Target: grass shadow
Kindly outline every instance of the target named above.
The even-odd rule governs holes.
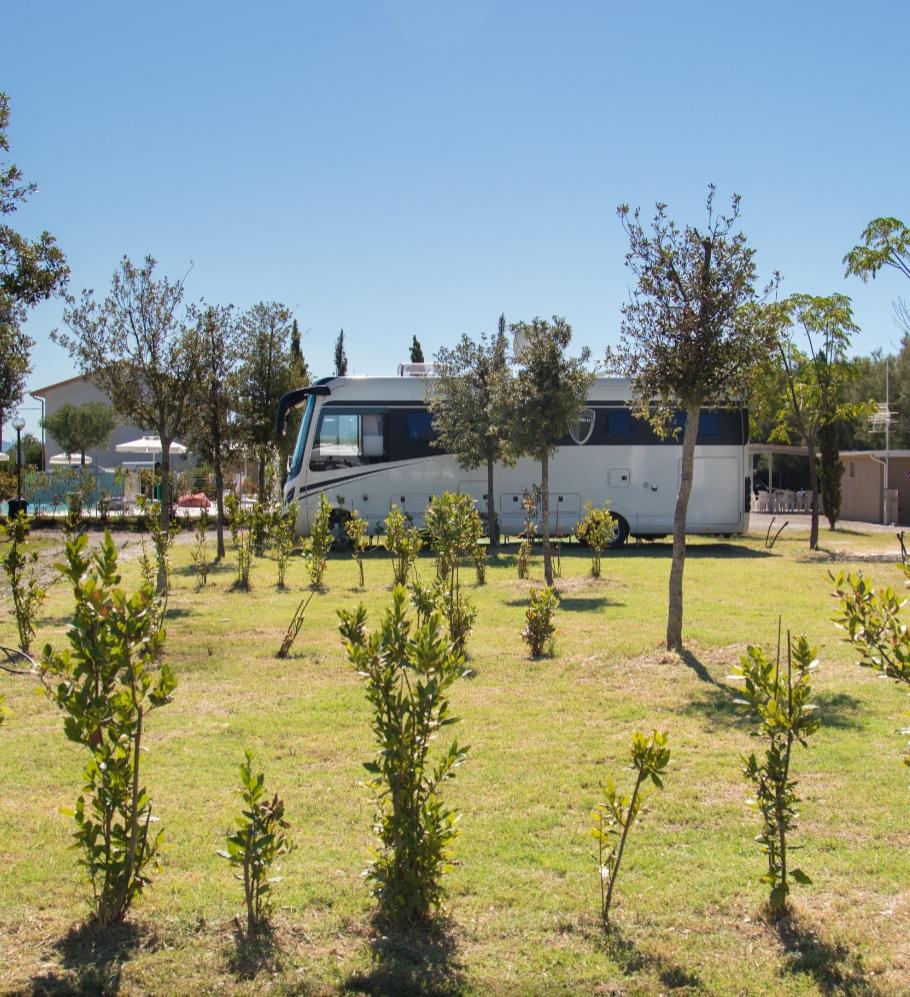
[[[862,997],[884,993],[875,982],[870,979],[861,955],[839,942],[831,943],[821,938],[816,930],[796,912],[791,911],[775,923],[774,929],[786,954],[784,972],[805,977],[812,980],[822,994]]]
[[[570,596],[560,597],[558,609],[570,612],[589,610],[610,606],[622,606],[626,604],[611,599],[605,595],[601,596],[593,595],[588,597],[582,596]],[[528,598],[505,599],[502,604],[511,607],[528,608]],[[555,579],[557,591],[559,579]],[[545,584],[542,580],[539,585],[543,586]]]
[[[172,619],[184,618],[196,615],[198,614],[191,609],[180,607],[169,607],[165,613],[165,619],[171,620]]]
[[[449,923],[441,919],[421,928],[406,930],[391,930],[378,919],[374,924],[375,933],[371,942],[371,966],[369,972],[353,974],[342,985],[342,993],[380,995],[384,997],[409,997],[414,994],[429,997],[456,997],[467,992],[463,966],[457,956],[457,947]]]
[[[129,922],[113,926],[103,931],[93,922],[88,922],[71,930],[54,945],[62,957],[63,972],[51,971],[31,979],[31,994],[55,994],[104,995],[117,994],[120,990],[123,965],[137,948],[154,949],[157,945],[157,937]]]
[[[719,683],[708,675],[706,681],[711,686],[704,690],[698,698],[692,700],[677,711],[683,715],[703,717],[712,731],[725,727],[750,728],[754,723],[754,719],[747,709],[736,702],[742,692],[735,687]],[[813,696],[812,700],[817,706],[822,727],[840,730],[861,730],[865,725],[861,718],[862,702],[850,694],[824,692]]]
[[[281,966],[279,957],[280,953],[272,926],[267,924],[262,925],[255,935],[248,937],[243,931],[240,925],[237,921],[235,926],[233,947],[228,958],[228,966],[232,974],[242,980],[250,981],[263,972],[280,972]]]
[[[707,993],[704,985],[697,973],[675,964],[661,956],[641,951],[633,940],[620,929],[613,926],[603,940],[606,953],[620,968],[625,975],[633,975],[643,971],[654,973],[667,990],[684,990],[688,993]]]

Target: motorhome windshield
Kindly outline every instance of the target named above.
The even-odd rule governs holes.
[[[307,401],[297,439],[292,462],[289,472],[289,477],[294,478],[299,474],[302,466],[305,448],[316,400],[315,395],[309,395]]]

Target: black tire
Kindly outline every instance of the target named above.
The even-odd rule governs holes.
[[[614,515],[616,524],[612,538],[607,545],[607,549],[620,549],[626,542],[629,535],[629,527],[627,522],[622,516]]]

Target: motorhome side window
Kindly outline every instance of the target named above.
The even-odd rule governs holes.
[[[310,458],[310,470],[318,470],[353,467],[387,460],[387,412],[359,412],[326,410],[322,413],[317,429]]]
[[[618,409],[608,410],[606,414],[606,437],[611,440],[628,439],[632,436],[632,429],[633,419],[631,411],[626,408]]]

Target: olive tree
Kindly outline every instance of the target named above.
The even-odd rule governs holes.
[[[553,574],[549,518],[549,458],[584,410],[588,390],[596,377],[589,367],[590,351],[586,346],[574,359],[566,354],[572,335],[571,325],[563,318],[555,315],[550,321],[539,318],[510,325],[520,346],[515,352],[519,366],[514,388],[514,404],[512,446],[516,455],[528,456],[540,462],[541,482],[541,521],[546,586],[553,586]]]
[[[307,384],[307,375],[293,351],[294,331],[289,308],[277,302],[260,302],[242,314],[237,321],[237,346],[239,357],[236,380],[238,412],[237,429],[243,441],[255,454],[258,461],[258,490],[261,500],[265,492],[265,470],[270,454],[279,441],[275,427],[275,416],[279,400],[284,393]]]
[[[465,470],[485,465],[487,476],[487,528],[491,547],[497,545],[499,536],[495,507],[494,468],[496,461],[510,465],[515,461],[509,443],[514,383],[509,370],[504,316],[500,316],[498,332],[492,339],[483,334],[478,342],[464,334],[453,349],[443,348],[435,354],[436,376],[427,379],[427,402],[432,414],[435,434],[434,445],[452,454]]]
[[[682,649],[683,585],[686,516],[692,487],[700,408],[704,405],[721,402],[737,394],[751,368],[774,347],[773,333],[756,294],[754,253],[742,232],[734,231],[740,211],[740,197],[734,194],[729,215],[714,211],[714,185],[708,191],[706,224],[701,228],[687,225],[680,229],[667,214],[667,206],[659,202],[649,229],[641,223],[639,208],[632,211],[624,203],[617,212],[631,244],[625,262],[637,280],[629,301],[624,305],[619,345],[606,351],[607,369],[631,377],[634,410],[663,438],[673,438],[676,413],[681,408],[685,419],[678,490],[675,508],[666,643],[669,650]]]
[[[869,406],[846,402],[847,387],[855,369],[846,356],[851,337],[858,329],[853,320],[850,298],[840,294],[823,297],[795,293],[776,308],[780,332],[777,344],[777,352],[786,387],[783,404],[778,414],[778,422],[770,438],[788,443],[795,434],[808,449],[811,498],[810,549],[818,548],[819,505],[819,479],[816,457],[825,431],[834,428],[839,421],[861,417]],[[794,337],[794,329],[802,328],[805,349],[800,349]]]
[[[67,455],[79,454],[82,467],[86,462],[86,451],[91,448],[105,446],[117,424],[117,418],[112,406],[96,401],[80,405],[64,404],[51,415],[42,420],[42,427],[49,432]]]
[[[238,357],[236,329],[231,306],[203,305],[192,310],[194,330],[201,362],[199,378],[193,387],[193,406],[194,418],[189,429],[188,440],[194,451],[212,464],[216,496],[217,515],[216,524],[216,561],[225,558],[224,525],[224,465],[236,449],[238,441],[231,422],[237,409],[236,380]]]
[[[195,337],[189,334],[183,306],[184,282],[155,277],[156,260],[148,255],[140,266],[124,256],[113,276],[110,294],[99,303],[91,290],[84,290],[79,300],[69,297],[63,318],[70,332],[53,331],[51,337],[67,349],[79,369],[107,394],[118,412],[141,427],[155,430],[161,445],[161,487],[160,520],[162,531],[167,532],[171,513],[170,451],[173,443],[188,432],[195,414],[191,400],[202,368]],[[163,564],[159,564],[158,589],[164,591],[168,582]]]

